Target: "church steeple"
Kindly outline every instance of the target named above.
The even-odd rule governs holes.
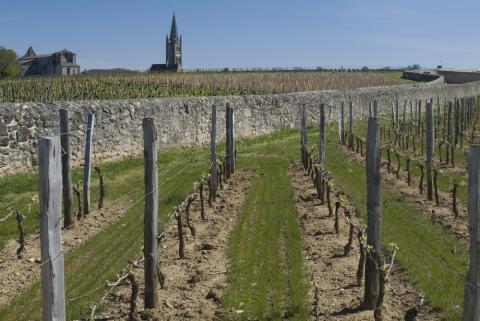
[[[170,39],[176,39],[177,37],[177,28],[175,14],[174,12],[171,26],[170,37]]]
[[[165,64],[153,64],[150,69],[150,71],[162,72],[167,71],[176,72],[182,70],[182,36],[178,32],[177,28],[175,12],[174,11],[172,19],[170,34],[167,33],[165,41],[166,60]]]
[[[182,66],[182,42],[181,35],[179,35],[177,28],[175,13],[173,15],[170,34],[171,35],[167,35],[166,44],[166,64],[167,68],[172,68],[176,70],[180,70]]]

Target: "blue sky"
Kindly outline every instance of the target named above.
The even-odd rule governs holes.
[[[0,45],[14,49],[21,56],[31,44],[37,53],[46,53],[66,48],[77,53],[77,59],[82,69],[120,67],[145,70],[153,63],[165,63],[165,35],[169,30],[173,11],[176,12],[178,28],[183,37],[184,68],[249,67],[362,67],[403,66],[416,63],[429,67],[437,65],[478,68],[480,64],[480,36],[478,32],[480,0],[249,0],[73,0],[0,0],[2,10],[0,14]]]

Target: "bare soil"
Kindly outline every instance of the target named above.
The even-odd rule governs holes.
[[[337,237],[334,227],[334,217],[329,217],[327,205],[321,205],[311,179],[300,164],[292,164],[289,169],[290,178],[295,190],[296,208],[300,224],[304,232],[304,253],[305,267],[311,278],[310,300],[312,309],[311,320],[320,321],[326,320],[359,321],[373,321],[373,311],[365,311],[361,308],[363,297],[364,286],[358,287],[356,276],[359,258],[359,247],[356,232],[350,256],[344,256],[344,247],[348,242],[349,225],[344,218],[343,210],[340,210],[340,233]],[[406,277],[406,273],[399,264],[395,263],[390,275],[386,290],[383,314],[385,320],[404,320],[405,313],[410,309],[420,306],[420,311],[416,320],[442,320],[441,315],[426,305],[420,305],[420,295],[414,285]],[[352,222],[356,225],[362,224],[360,218],[354,214],[355,210],[351,204],[346,204],[352,214]],[[333,210],[336,199],[331,195]]]
[[[185,251],[184,259],[179,259],[178,249],[179,245],[176,223],[169,226],[160,244],[160,265],[166,281],[164,288],[158,291],[159,308],[144,310],[144,273],[143,264],[136,264],[131,271],[138,283],[140,291],[136,301],[137,317],[146,320],[214,320],[221,312],[220,302],[227,284],[226,274],[228,267],[228,261],[227,248],[229,235],[235,225],[236,220],[245,199],[250,184],[252,173],[239,168],[220,192],[211,209],[205,199],[205,207],[206,221],[202,220],[200,216],[200,202],[198,197],[192,204],[190,211],[191,221],[196,230],[196,236],[192,236],[184,219]],[[108,302],[96,320],[127,320],[129,316],[131,289],[129,282],[125,280],[107,298]]]
[[[0,252],[0,305],[5,304],[15,296],[21,293],[33,283],[40,279],[41,268],[39,231],[25,237],[25,250],[21,254],[21,258],[17,258],[16,254],[19,244],[17,240],[10,240]],[[125,197],[114,202],[108,202],[103,209],[93,211],[83,219],[79,221],[71,228],[62,230],[62,245],[64,254],[77,247],[123,215],[128,205],[128,201]],[[36,215],[32,213],[25,219],[39,219]]]

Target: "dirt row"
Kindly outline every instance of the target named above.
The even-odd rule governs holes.
[[[21,254],[21,258],[16,257],[16,252],[19,246],[18,240],[9,240],[0,252],[0,285],[0,305],[4,305],[15,296],[21,293],[35,282],[40,279],[41,267],[39,229],[34,233],[30,234],[25,237],[25,250]],[[62,246],[64,255],[80,245],[103,229],[108,225],[117,220],[124,214],[129,202],[125,197],[112,202],[107,203],[103,209],[93,211],[83,219],[79,221],[71,228],[62,230]],[[32,213],[26,219],[39,220],[38,216]],[[60,224],[64,224],[62,220]]]
[[[186,225],[183,230],[186,236],[185,245],[185,257],[180,260],[178,252],[179,243],[176,223],[169,226],[160,244],[160,262],[161,270],[165,277],[165,283],[164,288],[158,290],[159,307],[152,310],[145,310],[143,305],[144,297],[144,271],[142,263],[135,265],[131,271],[135,277],[140,290],[136,301],[137,317],[144,320],[213,320],[221,315],[220,302],[227,284],[226,274],[228,267],[228,261],[227,248],[229,235],[235,225],[236,219],[245,200],[253,172],[239,169],[232,176],[228,184],[224,184],[223,190],[219,190],[219,195],[211,208],[206,205],[205,209],[206,221],[202,220],[200,216],[200,203],[198,199],[192,203],[190,211],[191,221],[196,231],[196,236],[192,236]],[[96,319],[101,320],[128,320],[130,310],[131,284],[125,279],[108,297],[106,305]]]
[[[350,321],[373,320],[373,311],[363,311],[361,307],[363,296],[364,287],[357,285],[356,274],[360,255],[358,241],[356,235],[353,244],[353,248],[348,256],[344,256],[344,247],[348,242],[349,226],[342,213],[340,221],[340,235],[336,235],[334,227],[334,217],[330,217],[326,205],[321,205],[310,177],[306,174],[301,165],[294,164],[289,167],[290,178],[295,190],[295,196],[296,208],[300,224],[304,232],[304,256],[306,269],[311,278],[310,301],[312,309],[311,320],[319,321],[334,320]],[[407,279],[406,273],[398,264],[394,264],[387,286],[384,307],[384,320],[403,320],[408,310],[412,311],[419,308],[418,320],[441,320],[441,316],[426,305],[420,305],[421,297],[414,285]],[[354,224],[360,223],[360,217],[353,215]],[[348,208],[353,209],[350,203]],[[333,196],[331,202],[335,202]]]

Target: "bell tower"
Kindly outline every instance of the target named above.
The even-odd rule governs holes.
[[[167,35],[166,44],[166,65],[167,69],[171,69],[182,70],[182,37],[178,34],[175,13],[173,16],[171,27],[170,36]]]

